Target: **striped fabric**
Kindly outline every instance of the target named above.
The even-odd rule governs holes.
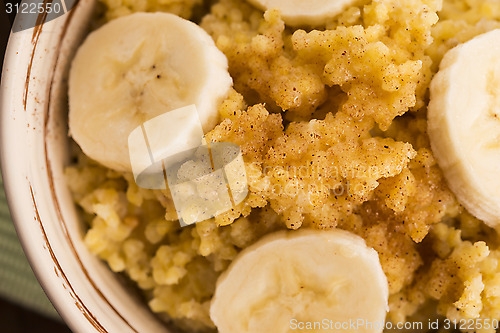
[[[35,277],[32,271],[21,246],[11,219],[5,195],[2,179],[0,175],[0,297],[8,300],[52,318],[59,319],[59,316],[46,296]]]

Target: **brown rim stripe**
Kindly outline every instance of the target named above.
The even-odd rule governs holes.
[[[29,64],[28,66],[24,92],[23,96],[23,100],[24,110],[27,111],[27,101],[30,81],[31,71],[37,45],[43,26],[47,17],[47,12],[44,11],[38,15],[37,18],[34,29],[31,42],[33,46],[32,52]],[[52,2],[54,0],[44,0],[43,4],[45,9],[47,4]]]
[[[54,264],[54,268],[56,275],[63,279],[65,284],[65,289],[69,288],[69,294],[73,299],[77,307],[82,313],[89,322],[95,327],[98,332],[103,333],[109,333],[99,322],[83,303],[79,297],[74,290],[70,282],[61,267],[57,258],[54,253],[49,241],[44,227],[43,226],[39,213],[33,190],[30,182],[29,184],[30,191],[35,214],[34,219],[38,222],[43,238],[46,247],[49,253]]]
[[[43,11],[37,17],[37,19],[35,23],[34,32],[32,38],[32,44],[34,44],[35,45],[42,30],[44,24],[46,20],[48,13],[49,12]],[[54,0],[44,0],[43,4],[43,8],[47,8],[47,4],[52,2]],[[35,42],[35,38],[36,36],[36,40]]]

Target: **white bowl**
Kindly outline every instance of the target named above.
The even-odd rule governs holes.
[[[63,168],[68,162],[68,154],[66,76],[72,56],[88,30],[88,24],[95,7],[95,0],[80,0],[76,7],[67,14],[34,28],[11,34],[5,58],[0,98],[1,106],[1,154],[3,175],[9,204],[19,237],[33,269],[48,296],[60,314],[74,332],[170,332],[149,310],[137,292],[118,276],[110,271],[107,266],[87,250],[82,241],[84,227],[80,221],[63,176]]]

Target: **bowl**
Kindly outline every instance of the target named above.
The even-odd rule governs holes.
[[[1,163],[8,201],[17,232],[29,261],[41,285],[59,313],[74,332],[172,332],[148,308],[145,302],[123,277],[113,273],[105,264],[87,250],[83,242],[84,226],[80,220],[63,175],[64,168],[70,161],[67,121],[67,76],[72,57],[88,31],[90,21],[96,9],[96,0],[81,0],[65,14],[56,18],[49,18],[43,14],[36,14],[37,27],[11,33],[5,57],[0,94]],[[15,24],[26,24],[23,20],[28,18],[18,15]]]

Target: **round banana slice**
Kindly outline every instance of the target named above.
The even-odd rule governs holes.
[[[490,226],[496,228],[500,223],[500,28],[479,36],[450,50],[442,60],[439,71],[433,79],[430,89],[430,102],[428,110],[428,131],[433,152],[450,188],[454,193],[459,201],[467,210]]]
[[[270,332],[277,333],[292,332],[314,326],[314,331],[325,330],[339,332],[382,332],[388,307],[388,284],[376,251],[366,246],[363,239],[351,233],[340,230],[325,231],[315,230],[300,230],[298,231],[282,231],[271,234],[241,252],[225,273],[222,274],[217,283],[216,291],[211,304],[210,315],[220,333],[253,333]]]
[[[177,141],[181,142],[184,135],[187,141],[191,133],[202,126],[205,133],[216,125],[218,117],[217,106],[227,94],[232,84],[232,80],[228,73],[227,59],[216,47],[210,36],[198,25],[174,15],[165,13],[137,13],[111,21],[89,35],[79,49],[72,63],[69,79],[69,126],[71,135],[87,155],[108,167],[121,171],[131,171],[128,146],[128,137],[131,132],[146,121],[172,110],[194,104],[198,110],[199,121],[191,122],[184,121],[181,126],[174,121],[162,130],[172,132],[179,136]]]
[[[346,8],[359,2],[358,0],[313,0],[309,1],[299,0],[247,0],[251,3],[262,10],[275,9],[279,10],[284,21],[291,26],[297,26],[304,25],[317,26],[325,24],[329,20],[333,18],[344,11]]]

